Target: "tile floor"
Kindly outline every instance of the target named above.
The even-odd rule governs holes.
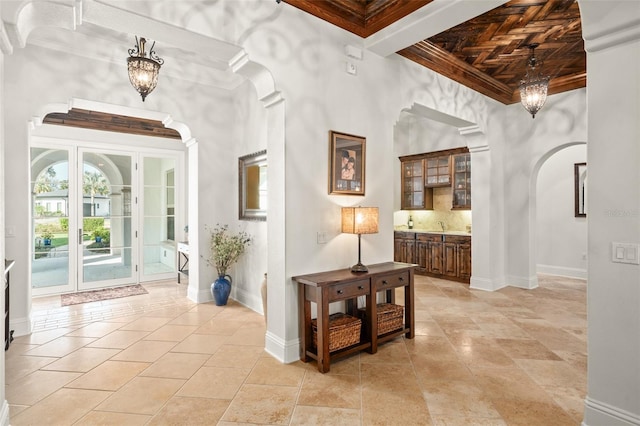
[[[263,351],[265,327],[263,317],[232,301],[227,307],[191,303],[186,297],[186,284],[165,281],[146,285],[150,294],[60,308],[59,297],[34,300],[35,333],[17,338],[6,353],[6,391],[13,425],[178,425],[246,424],[307,425],[580,425],[586,388],[586,282],[579,280],[541,275],[538,290],[508,288],[492,293],[472,290],[460,283],[416,276],[416,337],[412,340],[398,338],[381,346],[375,355],[363,353],[335,362],[327,375],[318,373],[315,363],[282,365]]]

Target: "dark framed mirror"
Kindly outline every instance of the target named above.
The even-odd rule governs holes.
[[[587,177],[587,163],[575,163],[574,166],[575,195],[575,217],[586,217],[587,211],[586,195]]]
[[[239,220],[249,220],[266,221],[267,215],[267,159],[266,150],[262,150],[239,158]]]

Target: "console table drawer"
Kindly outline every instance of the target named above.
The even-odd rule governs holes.
[[[329,302],[337,301],[364,295],[367,295],[370,291],[370,284],[369,279],[366,279],[357,281],[343,284],[338,284],[333,286],[329,288]]]
[[[409,272],[405,270],[405,272],[390,274],[377,277],[374,278],[374,284],[377,291],[398,287],[409,285]]]

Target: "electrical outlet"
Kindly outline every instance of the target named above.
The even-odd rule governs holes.
[[[346,70],[348,74],[355,75],[357,74],[357,66],[353,63],[348,61],[346,64]]]

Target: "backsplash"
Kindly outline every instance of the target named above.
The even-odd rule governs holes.
[[[441,231],[440,220],[444,223],[446,231],[455,231],[468,232],[467,226],[471,227],[472,220],[472,215],[470,210],[451,210],[452,202],[452,192],[450,187],[444,187],[440,188],[434,188],[433,192],[434,202],[434,210],[402,210],[394,212],[394,229],[408,229],[407,223],[410,215],[413,219],[414,229],[436,231]]]

